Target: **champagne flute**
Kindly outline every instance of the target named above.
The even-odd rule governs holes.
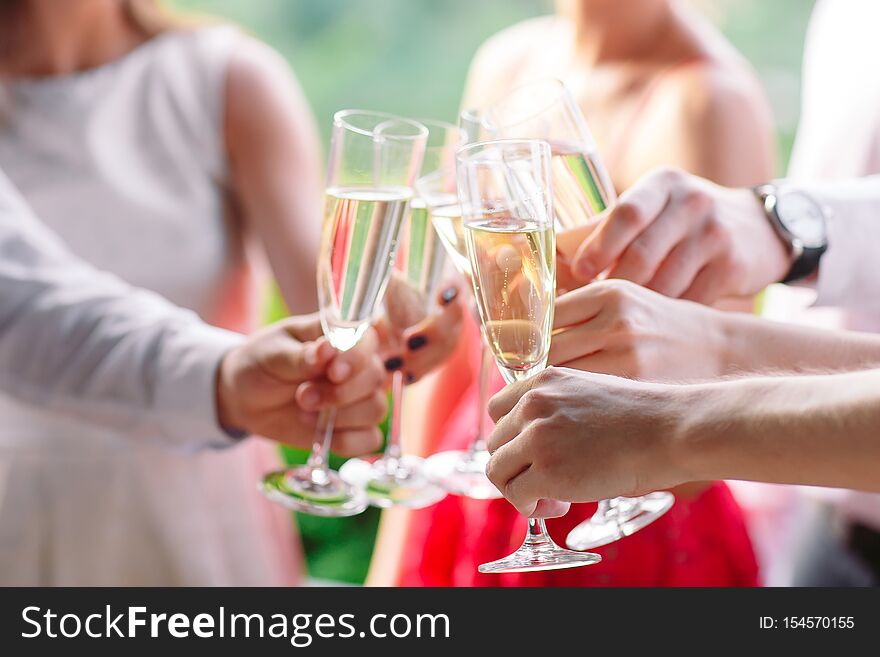
[[[551,145],[554,205],[558,227],[566,230],[587,224],[617,200],[616,192],[582,112],[563,83],[557,79],[547,78],[516,88],[486,111],[483,127],[496,138],[532,138],[546,140]]]
[[[477,499],[498,499],[502,495],[486,476],[486,468],[489,458],[485,437],[485,410],[488,394],[488,384],[492,355],[481,339],[478,387],[478,410],[474,437],[466,450],[448,450],[436,453],[427,458],[425,464],[426,475],[450,493]],[[461,208],[456,190],[455,169],[442,169],[419,179],[416,184],[417,194],[426,202],[433,225],[455,268],[469,283],[472,290],[470,263],[465,242]]]
[[[550,181],[550,147],[546,142],[535,140],[498,140],[467,145],[457,152],[458,192],[463,212],[466,245],[471,266],[473,287],[484,335],[503,377],[507,383],[528,379],[546,368],[549,351],[555,294],[555,234]],[[528,534],[521,547],[508,557],[478,566],[480,572],[519,572],[568,568],[589,565],[601,561],[599,555],[568,550],[557,546],[547,532],[544,519],[528,518]]]
[[[534,138],[549,141],[552,153],[553,198],[558,228],[567,230],[595,222],[597,216],[616,201],[617,197],[609,175],[601,159],[582,112],[563,83],[557,79],[547,78],[515,89],[488,110],[484,122],[491,134],[506,138]],[[620,497],[600,501],[596,513],[588,520],[575,527],[569,534],[566,542],[572,549],[585,550],[601,546],[630,535],[661,517],[674,504],[674,497],[669,491],[661,491],[634,498]]]
[[[418,456],[401,454],[401,422],[403,403],[404,373],[398,369],[392,374],[391,419],[386,449],[381,457],[350,459],[340,468],[340,474],[345,481],[364,489],[370,504],[382,508],[397,506],[422,508],[438,502],[448,493],[428,478],[423,471],[424,459]],[[390,301],[394,297],[393,314],[398,321],[403,320],[406,326],[413,326],[424,318],[430,309],[442,272],[445,259],[444,248],[431,225],[425,200],[417,192],[410,205],[409,213],[402,227],[387,306],[391,314]],[[427,144],[421,170],[426,173],[442,167],[452,166],[456,149],[464,142],[464,132],[456,126],[446,122],[418,119],[428,130]]]
[[[485,140],[492,137],[487,131],[484,121],[483,113],[478,108],[465,108],[459,114],[459,127],[464,131],[465,137],[465,143],[471,143]]]
[[[485,344],[485,340],[480,340],[480,357],[479,361],[477,415],[474,436],[467,450],[448,450],[434,454],[426,461],[426,471],[430,477],[451,493],[477,499],[496,499],[501,497],[501,492],[487,479],[485,471],[489,458],[485,438],[485,411],[488,397],[489,379],[492,356]],[[442,170],[422,179],[425,189],[424,197],[433,199],[429,204],[434,225],[456,269],[470,282],[471,276],[455,182],[455,172],[454,168]],[[459,113],[459,125],[465,133],[466,144],[479,141],[486,135],[481,112],[474,108],[466,108]]]
[[[325,336],[336,349],[344,351],[354,347],[369,327],[382,300],[391,274],[400,229],[412,196],[412,185],[421,165],[427,137],[427,129],[417,122],[382,113],[343,109],[335,114],[329,154],[322,235],[317,274],[321,322]],[[363,490],[344,481],[328,464],[336,410],[325,410],[320,413],[313,448],[305,465],[268,474],[263,478],[262,491],[272,500],[298,511],[323,516],[349,516],[362,512],[368,505]]]

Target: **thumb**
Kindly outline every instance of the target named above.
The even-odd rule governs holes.
[[[314,341],[300,344],[286,333],[282,333],[268,346],[260,359],[267,372],[281,380],[289,382],[300,382],[313,379],[323,375],[336,352],[326,339],[322,337]]]
[[[542,499],[538,500],[535,508],[530,517],[537,518],[548,518],[561,517],[567,514],[571,505],[570,503],[556,500]]]

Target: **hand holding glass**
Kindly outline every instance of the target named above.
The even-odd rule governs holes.
[[[500,137],[544,139],[550,144],[552,153],[553,198],[557,224],[561,229],[568,230],[589,224],[617,199],[613,185],[580,109],[563,83],[555,79],[549,78],[516,88],[488,110],[484,123],[490,132]],[[632,534],[662,516],[675,502],[670,492],[661,491],[634,498],[621,497],[601,501],[593,517],[577,526],[568,534],[567,543],[573,549],[584,550],[601,546]]]
[[[391,272],[400,228],[412,196],[412,185],[421,164],[427,136],[427,129],[419,123],[380,113],[346,110],[335,114],[328,163],[328,175],[317,277],[321,321],[325,335],[336,349],[346,351],[357,343],[371,323],[385,292]],[[269,474],[263,479],[262,490],[271,499],[295,510],[322,516],[347,516],[363,512],[368,501],[362,489],[347,483],[327,466],[336,411],[321,411],[314,445],[306,465]]]
[[[423,472],[424,458],[402,453],[401,426],[404,391],[404,373],[399,369],[392,374],[391,420],[386,450],[379,459],[350,459],[339,471],[344,480],[365,490],[370,504],[382,508],[397,506],[419,509],[435,503],[446,496],[446,491],[432,482]],[[401,229],[398,247],[387,304],[390,324],[407,328],[421,321],[429,311],[439,282],[445,260],[443,247],[431,225],[425,199],[416,191]],[[428,130],[427,146],[421,169],[423,173],[453,165],[455,152],[463,140],[463,133],[458,127],[441,121],[419,120]]]
[[[545,368],[549,352],[555,294],[555,235],[550,182],[550,148],[546,142],[534,140],[500,140],[472,144],[459,150],[457,158],[458,192],[462,208],[466,242],[476,300],[485,337],[503,377],[509,383],[530,378]],[[480,572],[513,572],[558,569],[589,565],[602,560],[598,555],[562,549],[548,535],[543,519],[528,518],[528,534],[521,547],[511,555],[479,566]]]

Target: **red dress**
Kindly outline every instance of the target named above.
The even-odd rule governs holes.
[[[633,535],[593,551],[602,555],[603,562],[588,567],[532,573],[496,574],[487,575],[476,572],[478,565],[507,555],[520,545],[525,535],[526,522],[506,500],[479,501],[451,495],[435,506],[415,512],[404,552],[400,584],[406,586],[753,586],[759,583],[757,564],[741,511],[724,482],[716,482],[692,500],[677,499],[672,509],[652,524]],[[438,449],[464,448],[473,435],[477,409],[476,388],[474,384],[462,398],[440,435],[445,436]],[[574,505],[565,517],[549,520],[547,524],[552,537],[561,545],[570,529],[593,514],[596,503]]]

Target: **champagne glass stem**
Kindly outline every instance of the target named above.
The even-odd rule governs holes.
[[[323,409],[319,415],[315,438],[312,449],[308,458],[307,465],[312,468],[312,481],[318,485],[326,485],[329,480],[327,474],[330,450],[336,415],[336,409]]]
[[[384,455],[387,473],[392,474],[396,471],[402,452],[400,439],[401,435],[402,404],[404,384],[402,372],[396,370],[392,376],[391,409],[391,419],[388,439]]]
[[[535,547],[552,544],[552,540],[547,531],[546,524],[544,519],[528,518],[528,529],[524,544],[531,547]]]
[[[470,446],[469,454],[472,458],[474,454],[484,451],[487,447],[485,433],[485,417],[488,398],[488,388],[493,356],[481,339],[481,347],[478,386],[478,407],[475,437]]]

